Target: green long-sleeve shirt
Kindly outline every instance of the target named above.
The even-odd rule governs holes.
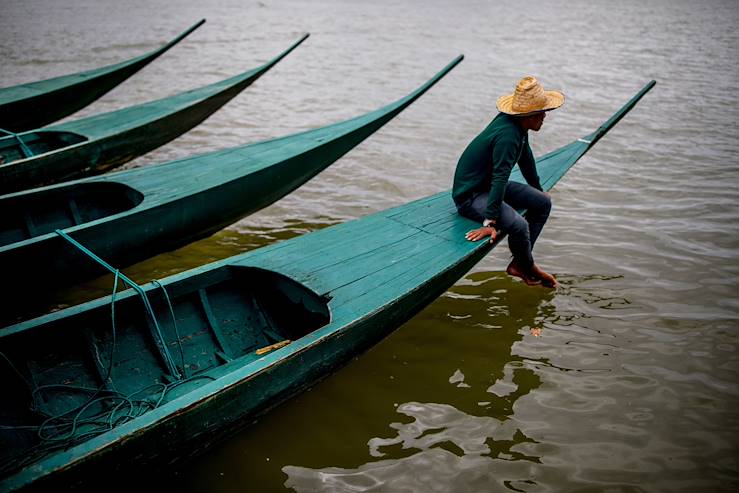
[[[514,165],[518,163],[523,176],[527,183],[538,190],[542,190],[531,149],[528,142],[527,132],[517,124],[514,117],[500,112],[492,121],[466,148],[458,162],[455,174],[452,195],[456,204],[461,204],[478,192],[489,192],[488,202],[485,212],[485,218],[495,220],[499,218],[501,205],[504,197],[505,189]]]

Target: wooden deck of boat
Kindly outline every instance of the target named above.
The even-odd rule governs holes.
[[[464,238],[465,232],[475,227],[475,223],[458,215],[452,201],[450,192],[446,191],[402,206],[306,235],[298,241],[289,241],[262,248],[233,259],[228,263],[255,266],[283,273],[302,283],[319,294],[331,297],[332,325],[346,322],[356,315],[377,309],[472,256],[479,258],[489,250],[490,244],[485,242],[471,243]]]

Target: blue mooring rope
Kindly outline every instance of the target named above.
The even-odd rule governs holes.
[[[117,344],[115,306],[119,280],[123,280],[140,294],[157,330],[163,346],[164,341],[153,310],[144,290],[136,283],[98,257],[92,252],[61,230],[55,232],[115,275],[111,301],[111,321],[112,329],[110,354],[106,373],[100,386],[96,388],[63,384],[32,385],[4,353],[0,351],[0,357],[25,384],[30,394],[32,410],[45,418],[39,425],[0,424],[0,430],[17,430],[35,431],[39,443],[24,451],[22,455],[11,455],[0,460],[0,475],[14,468],[29,464],[45,453],[71,446],[93,436],[99,435],[162,405],[168,393],[180,385],[202,379],[213,381],[214,377],[207,375],[188,375],[183,349],[172,304],[166,289],[158,280],[153,281],[163,292],[168,305],[179,347],[181,362],[186,378],[182,378],[165,347],[163,353],[178,380],[170,383],[155,383],[127,395],[116,390],[105,388],[107,383],[111,383]],[[81,404],[55,415],[48,415],[33,404],[39,399],[38,394],[54,390],[90,394]],[[156,389],[153,396],[140,398],[139,394],[147,394]],[[99,404],[106,409],[95,412],[93,407]]]
[[[136,283],[99,257],[83,245],[72,238],[59,228],[54,232],[63,238],[122,280],[137,292],[141,297],[147,312],[150,316],[155,328],[156,334],[159,340],[157,342],[161,349],[162,354],[169,371],[177,380],[182,379],[182,376],[178,370],[166,346],[165,341],[154,312],[145,291]],[[168,303],[170,298],[166,296]]]

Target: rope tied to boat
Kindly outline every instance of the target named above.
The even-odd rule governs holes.
[[[154,328],[155,340],[169,372],[175,379],[179,380],[183,378],[178,369],[166,345],[165,340],[153,309],[146,293],[143,288],[118,270],[109,264],[83,245],[72,238],[62,230],[58,229],[54,232],[63,238],[106,269],[118,276],[127,284],[139,294],[144,304],[146,311],[150,318]],[[167,300],[169,303],[169,297],[167,296]]]
[[[32,157],[34,154],[21,138],[20,134],[7,130],[0,128],[0,133],[2,133],[14,137],[19,143],[25,158]]]
[[[173,307],[170,298],[166,289],[160,282],[159,280],[155,279],[151,282],[162,290],[167,303],[172,320],[173,326],[178,347],[180,355],[181,363],[181,367],[187,378],[187,367],[185,363],[184,351],[181,340]]]
[[[38,456],[61,448],[65,448],[110,430],[161,406],[169,392],[182,384],[202,379],[214,381],[214,377],[206,375],[189,376],[170,383],[154,383],[129,394],[125,394],[113,388],[106,388],[111,385],[117,347],[117,334],[115,305],[118,292],[119,280],[129,279],[117,269],[113,269],[114,279],[110,305],[111,321],[111,340],[107,368],[98,388],[66,384],[52,384],[36,386],[31,383],[4,353],[0,351],[0,359],[4,360],[29,390],[32,411],[45,419],[40,424],[28,425],[16,424],[12,425],[0,424],[0,430],[30,431],[35,433],[40,443],[25,452],[23,456],[11,456],[0,462],[0,473],[35,461]],[[90,394],[83,403],[60,413],[51,415],[36,407],[36,403],[45,400],[40,394],[51,391]],[[183,371],[186,371],[183,351],[172,305],[166,289],[159,281],[155,280],[154,284],[161,288],[168,303],[180,349]],[[153,310],[149,313],[153,318]]]

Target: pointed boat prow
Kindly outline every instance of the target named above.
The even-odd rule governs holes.
[[[48,290],[107,273],[60,239],[53,231],[61,229],[119,268],[210,235],[241,218],[273,203],[304,184],[366,139],[400,113],[451,71],[464,57],[459,56],[412,93],[378,110],[327,126],[287,136],[183,159],[11,194],[0,197],[0,209],[17,212],[0,225],[0,270],[17,280],[11,289],[0,288],[0,292],[10,307],[10,298],[34,301],[25,289],[35,290],[41,278]],[[177,183],[177,187],[161,187],[162,183]],[[114,197],[107,195],[109,189],[117,191]],[[0,319],[13,315],[9,309]]]
[[[0,138],[0,158],[5,161],[0,167],[0,195],[106,172],[170,141],[198,125],[272,68],[307,38],[307,34],[287,49],[266,63],[225,80],[156,100],[47,127],[37,130]]]
[[[298,40],[292,45],[279,55],[271,60],[263,66],[266,71],[277,63],[285,57],[306,40],[310,35],[310,33],[306,33]]]
[[[464,59],[464,55],[460,54],[435,75],[417,89],[408,95],[378,111],[387,111],[393,107],[397,108],[392,112],[393,116],[400,112],[419,98],[445,76]]]
[[[631,111],[646,93],[652,89],[656,84],[656,80],[651,80],[630,100],[609,119],[594,132],[590,145],[591,147],[621,120],[629,111]]]
[[[158,56],[162,54],[177,44],[205,23],[207,20],[203,18],[169,42],[157,50],[147,55],[142,56],[141,58],[154,55]]]
[[[656,85],[656,81],[652,80],[648,83],[633,97],[593,132],[537,159],[536,163],[543,189],[549,191],[569,169],[630,111],[634,108],[644,95]],[[519,172],[518,179],[523,180]],[[513,171],[518,173],[518,167]]]
[[[4,88],[0,88],[0,128],[12,132],[20,132],[41,127],[74,113],[92,103],[139,71],[181,41],[204,23],[206,19],[202,19],[168,43],[149,53],[125,61],[95,69]]]

